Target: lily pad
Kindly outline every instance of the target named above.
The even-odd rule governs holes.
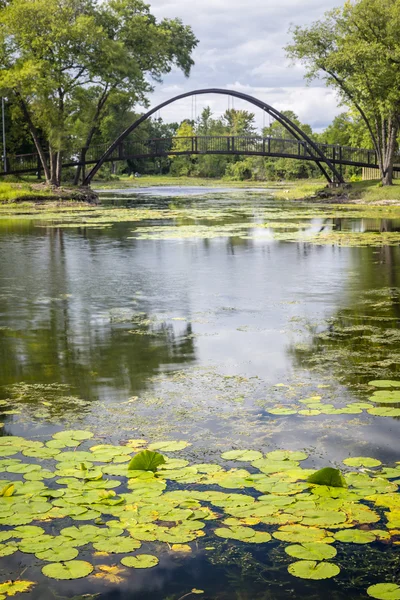
[[[340,471],[331,467],[325,467],[315,472],[315,473],[308,477],[307,481],[314,484],[327,486],[334,487],[346,487],[345,481]]]
[[[186,447],[190,446],[190,443],[183,441],[165,441],[161,442],[153,443],[148,446],[148,450],[152,451],[157,450],[168,452],[173,452],[185,449]]]
[[[309,527],[298,524],[292,525],[283,525],[277,531],[273,533],[273,537],[283,541],[303,544],[307,542],[321,542],[330,543],[334,541],[334,538],[328,536],[328,532],[323,529],[309,526]]]
[[[337,553],[336,549],[330,545],[318,542],[316,543],[304,543],[300,545],[290,545],[285,548],[285,552],[289,555],[296,558],[303,560],[320,561],[330,559],[335,557]]]
[[[340,568],[335,564],[327,562],[319,562],[307,560],[302,560],[291,564],[288,568],[289,573],[294,576],[305,579],[320,580],[334,577],[339,574]]]
[[[121,562],[124,566],[134,568],[140,569],[151,568],[157,565],[159,561],[158,558],[152,555],[145,554],[141,554],[133,557],[125,557],[121,559]]]
[[[77,557],[79,552],[76,548],[63,545],[64,546],[53,547],[47,550],[44,550],[35,554],[36,557],[42,560],[54,562],[64,562],[72,560]]]
[[[261,452],[250,450],[233,450],[224,453],[221,455],[223,459],[228,460],[248,462],[251,462],[258,459],[261,459],[263,455]]]
[[[94,435],[91,431],[77,430],[66,430],[54,434],[52,437],[57,440],[61,440],[62,441],[66,439],[70,440],[74,440],[78,442],[81,442],[85,440],[91,439]]]
[[[136,549],[140,548],[141,544],[139,541],[130,537],[123,537],[119,536],[121,537],[116,537],[99,540],[93,543],[93,547],[97,550],[102,552],[113,553],[128,553],[132,552]]]
[[[367,457],[352,457],[344,460],[343,461],[344,464],[348,466],[357,467],[376,467],[382,465],[381,461],[378,460],[373,458]],[[400,471],[399,473],[399,478],[400,476]]]
[[[369,596],[378,600],[400,600],[400,585],[393,583],[381,583],[370,586],[367,590],[367,593]]]
[[[368,413],[374,416],[391,417],[399,417],[400,415],[400,408],[380,407],[374,407],[367,410]]]
[[[245,541],[255,535],[255,531],[249,527],[236,526],[238,527],[224,528],[220,528],[216,529],[214,533],[219,537],[222,537],[228,539],[233,539],[241,541]]]
[[[31,590],[35,583],[30,581],[17,580],[13,581],[11,580],[0,583],[0,594],[4,594],[7,596],[13,596],[17,594],[27,592]]]
[[[348,543],[363,544],[367,544],[375,541],[376,537],[372,532],[362,530],[358,529],[348,529],[346,530],[342,530],[334,534],[335,539],[341,542]]]
[[[165,464],[165,459],[160,453],[148,450],[143,450],[134,456],[130,462],[128,466],[128,470],[149,471],[155,472],[160,465]]]
[[[304,460],[309,456],[304,452],[300,451],[282,450],[276,450],[270,452],[266,454],[266,458],[271,460],[284,461],[288,460],[295,461],[300,461]]]
[[[42,567],[42,573],[47,577],[60,580],[67,580],[83,578],[89,575],[93,570],[93,565],[88,562],[79,560],[73,560],[63,563],[51,563]]]
[[[375,380],[368,382],[368,385],[371,386],[381,388],[400,388],[400,381],[394,380]]]

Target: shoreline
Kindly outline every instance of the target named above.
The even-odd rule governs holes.
[[[318,204],[330,204],[383,205],[400,206],[400,180],[396,180],[393,186],[383,188],[377,181],[357,182],[337,188],[329,188],[323,180],[306,180],[278,182],[233,181],[199,178],[160,176],[144,176],[136,179],[126,177],[106,182],[95,181],[93,187],[74,187],[67,185],[58,188],[41,183],[31,182],[22,180],[17,182],[0,181],[0,209],[8,209],[19,208],[24,204],[35,206],[41,209],[48,207],[53,209],[83,205],[95,207],[101,205],[101,198],[105,193],[120,190],[138,192],[147,188],[161,188],[170,187],[182,190],[186,188],[211,188],[217,192],[221,188],[239,192],[243,190],[266,191],[277,199]]]

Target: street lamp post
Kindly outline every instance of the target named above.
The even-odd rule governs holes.
[[[3,151],[3,155],[4,173],[7,173],[7,159],[6,144],[6,140],[5,119],[5,100],[3,96],[2,98],[2,129]]]

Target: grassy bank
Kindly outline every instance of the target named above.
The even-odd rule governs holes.
[[[96,191],[102,191],[125,188],[139,189],[149,187],[167,186],[176,187],[198,187],[244,189],[263,189],[271,191],[276,198],[288,200],[308,200],[331,202],[361,202],[366,204],[381,203],[400,203],[400,180],[395,180],[393,186],[382,187],[378,181],[368,181],[352,183],[350,188],[328,189],[324,180],[304,180],[293,182],[226,181],[221,179],[161,176],[143,176],[139,178],[122,177],[106,182],[94,181],[92,191],[85,188],[76,188],[65,186],[61,188],[51,188],[28,178],[15,181],[0,181],[0,205],[10,208],[15,204],[43,202],[47,203],[85,202],[96,202]]]
[[[227,188],[251,188],[268,189],[275,188],[279,189],[283,185],[287,186],[293,184],[289,183],[250,181],[232,181],[221,179],[194,177],[175,177],[163,175],[150,175],[137,178],[125,176],[121,176],[117,179],[105,182],[99,181],[94,181],[92,185],[93,189],[101,191],[102,190],[128,188],[136,188],[165,186],[182,187],[213,187],[218,188],[222,187]]]
[[[45,185],[45,183],[34,183],[22,180],[14,181],[3,181],[0,181],[0,206],[4,205],[8,207],[22,203],[30,202],[34,203],[41,202],[51,202],[56,203],[72,201],[95,203],[98,198],[95,192],[87,188],[69,187],[65,186],[56,188]]]
[[[381,187],[379,180],[373,180],[371,181],[367,181],[352,183],[350,188],[347,193],[350,200],[360,200],[366,203],[384,202],[385,201],[400,202],[400,180],[394,180],[393,185]]]
[[[16,182],[0,181],[0,204],[6,204],[38,199],[44,198],[50,198],[54,196],[49,189],[41,188],[36,184],[31,184],[27,182]]]

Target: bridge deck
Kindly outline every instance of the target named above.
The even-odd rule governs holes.
[[[196,155],[215,154],[257,156],[265,156],[277,158],[287,158],[301,160],[310,160],[316,162],[324,162],[306,142],[292,139],[281,139],[268,137],[216,136],[196,136],[192,137],[178,137],[155,139],[125,139],[106,160],[110,162],[134,159],[164,157],[178,155]],[[372,150],[335,145],[317,144],[318,147],[334,165],[346,165],[362,167],[378,168],[376,153]],[[7,173],[12,174],[35,172],[41,169],[38,154],[8,156]],[[92,146],[86,153],[85,165],[96,164],[107,148],[107,144]],[[79,151],[73,151],[66,154],[63,166],[68,167],[80,165]],[[396,165],[393,170],[400,171],[400,165]],[[2,169],[0,175],[6,174]]]

